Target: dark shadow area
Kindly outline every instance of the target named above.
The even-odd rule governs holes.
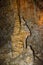
[[[0,0],[0,47],[1,47],[9,42],[7,41],[10,40],[11,42],[11,36],[13,32],[14,26],[14,12],[11,8],[10,5],[11,5],[9,1],[11,0],[6,0],[8,1],[4,0]]]
[[[39,8],[42,12],[43,10],[43,0],[34,0],[34,2],[37,8]]]
[[[2,55],[1,54],[7,53],[6,54],[8,53],[6,52],[10,50],[8,48],[11,47],[11,35],[13,34],[14,26],[14,12],[12,8],[11,7],[10,0],[0,0],[0,59],[0,65],[7,65],[5,64],[4,63],[5,59],[2,57],[1,56],[4,56]],[[9,46],[10,47],[8,47],[8,46]],[[8,56],[6,56],[6,57],[7,57]]]

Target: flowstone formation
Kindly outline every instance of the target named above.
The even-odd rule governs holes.
[[[43,65],[43,8],[41,9],[39,5],[43,6],[40,4],[41,0],[40,1],[38,6],[37,3],[39,0],[0,0],[0,65]]]
[[[1,40],[0,45],[0,65],[32,65],[33,63],[33,53],[29,46],[26,47],[26,40],[27,36],[30,36],[30,31],[25,24],[24,20],[23,20],[21,15],[18,13],[20,13],[19,10],[18,6],[19,8],[19,1],[14,0],[13,2],[13,0],[9,1],[7,0],[4,1],[2,0],[0,1],[1,5],[0,8],[1,6],[0,13],[1,17],[0,15],[1,19],[0,20],[0,42]],[[7,2],[4,4],[5,1]]]

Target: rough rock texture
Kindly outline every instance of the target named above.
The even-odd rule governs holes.
[[[0,0],[0,65],[43,65],[43,11],[38,8],[37,7],[34,0]]]

